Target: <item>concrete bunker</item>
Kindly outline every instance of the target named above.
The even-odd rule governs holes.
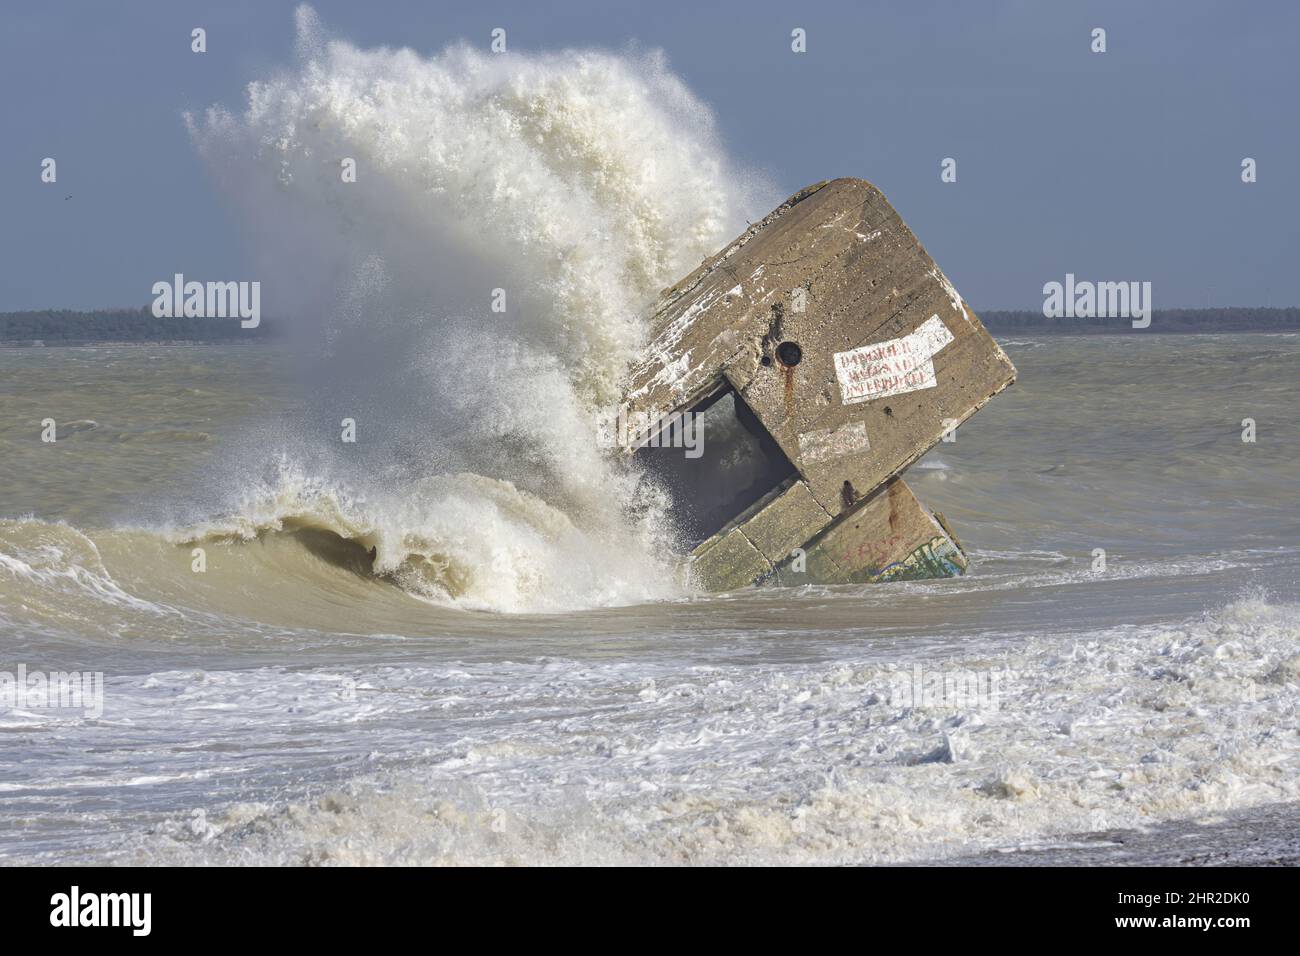
[[[815,184],[797,193],[662,295],[653,318],[651,342],[630,374],[619,412],[631,424],[617,439],[625,453],[636,455],[671,493],[697,582],[712,591],[769,580],[785,583],[880,581],[961,574],[968,558],[942,518],[920,503],[900,477],[909,465],[1015,379],[1015,368],[880,192],[864,180],[842,179]],[[655,447],[664,422],[689,421],[703,429],[702,454],[688,459],[679,448]]]

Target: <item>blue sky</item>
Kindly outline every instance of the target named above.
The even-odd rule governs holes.
[[[406,46],[430,54],[459,39],[487,46],[493,26],[506,27],[511,49],[660,47],[675,70],[715,112],[728,152],[740,163],[763,170],[786,193],[823,178],[860,175],[880,187],[976,310],[1040,307],[1043,283],[1072,272],[1082,279],[1152,281],[1156,307],[1300,305],[1300,116],[1300,4],[1289,2],[1037,2],[637,3],[619,2],[319,2],[313,4],[330,32],[362,46]],[[146,305],[159,275],[242,275],[247,255],[237,222],[188,141],[181,113],[219,103],[240,110],[246,83],[292,61],[294,3],[277,0],[45,2],[6,9],[0,57],[0,310]],[[192,55],[188,36],[195,25],[207,29],[209,53]],[[58,185],[40,183],[40,161],[58,159]],[[808,53],[790,53],[790,30],[806,29]],[[1107,53],[1090,52],[1092,28],[1107,30]],[[1258,182],[1241,183],[1242,158],[1257,160]],[[957,183],[940,182],[940,162],[957,159]]]

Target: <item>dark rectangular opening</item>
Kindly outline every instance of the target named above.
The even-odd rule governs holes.
[[[688,551],[718,532],[777,487],[798,476],[797,470],[740,396],[729,387],[696,405],[688,414],[693,416],[700,456],[687,458],[687,448],[677,447],[666,427],[660,434],[661,447],[643,446],[634,454],[648,474],[668,491],[672,499],[671,515]]]

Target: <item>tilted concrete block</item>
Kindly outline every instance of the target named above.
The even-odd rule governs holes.
[[[699,411],[723,424],[723,435],[749,433],[755,444],[753,459],[763,465],[754,478],[709,469],[710,428],[704,431],[705,455],[699,461],[674,464],[670,484],[684,513],[697,576],[709,587],[732,587],[771,577],[785,581],[802,572],[817,580],[875,580],[960,573],[967,561],[953,538],[896,477],[952,429],[1015,380],[1015,368],[880,192],[862,179],[839,179],[804,188],[662,295],[644,356],[631,371],[621,411],[626,421],[644,423],[623,435],[623,449],[633,453],[654,436],[665,414]],[[733,502],[708,484],[759,485],[749,501],[750,486]],[[792,571],[791,552],[798,547],[811,571]],[[725,394],[736,428],[715,407]],[[662,467],[668,449],[659,449],[647,462]],[[702,500],[713,501],[713,511],[689,513]],[[729,461],[745,453],[729,449]]]

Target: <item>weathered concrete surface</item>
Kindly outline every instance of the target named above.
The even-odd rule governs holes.
[[[735,527],[723,532],[711,539],[694,552],[692,570],[695,583],[709,591],[723,591],[736,589],[763,579],[771,573],[772,566],[742,532],[739,527]]]
[[[964,572],[968,560],[939,518],[923,506],[901,479],[891,479],[837,523],[811,509],[817,507],[803,482],[795,482],[766,503],[755,514],[717,534],[694,550],[693,569],[697,583],[709,590],[733,590],[758,581],[770,581],[784,585],[845,582],[877,582],[951,576]],[[809,528],[825,529],[810,534]]]
[[[732,590],[771,576],[777,567],[810,538],[811,533],[828,525],[831,519],[812,496],[804,482],[795,480],[765,497],[730,527],[697,547],[694,553],[693,570],[697,583],[710,590]]]
[[[959,547],[898,480],[883,498],[876,492],[1014,379],[1015,369],[880,192],[864,180],[839,179],[803,189],[660,297],[650,346],[630,376],[622,412],[632,421],[690,408],[722,389],[733,388],[795,467],[799,480],[750,509],[695,550],[695,570],[708,587],[733,587],[763,562],[769,568],[754,581],[787,564],[796,539],[817,544],[804,548],[813,580],[877,580],[908,574],[957,573],[966,565]],[[650,436],[632,430],[624,447],[631,452]]]
[[[952,576],[962,573],[967,566],[967,559],[960,546],[943,525],[941,517],[930,512],[900,479],[891,479],[842,520],[831,525],[804,547],[809,565],[815,564],[819,572],[818,580],[824,581],[833,573],[833,580],[849,582],[876,582]],[[798,559],[788,558],[776,569],[775,578],[781,584],[807,583],[806,574],[799,571]]]

